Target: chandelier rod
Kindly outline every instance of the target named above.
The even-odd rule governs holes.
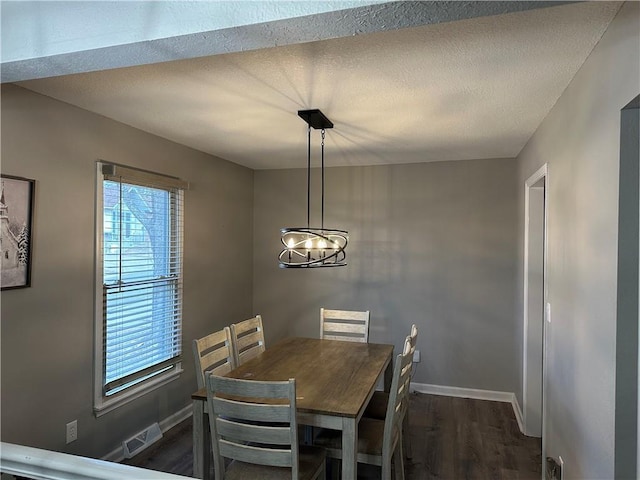
[[[322,141],[321,146],[321,175],[322,173],[321,188],[322,192],[321,197],[321,228],[324,229],[324,216],[325,184],[325,179],[324,158],[325,136],[325,129],[322,127],[321,134]]]
[[[307,127],[307,156],[308,162],[307,169],[308,173],[307,178],[307,228],[310,228],[310,192],[311,180],[310,182],[311,174],[311,127],[310,123]]]
[[[308,125],[307,134],[307,228],[294,227],[281,229],[281,241],[283,248],[278,257],[281,268],[333,267],[346,265],[346,249],[348,242],[348,231],[333,229],[324,229],[325,194],[326,175],[324,170],[325,164],[326,129],[333,128],[333,123],[318,109],[312,110],[299,110],[298,114]],[[311,128],[321,130],[322,137],[321,152],[321,228],[311,228],[311,147]]]

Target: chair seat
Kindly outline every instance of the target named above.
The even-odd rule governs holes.
[[[362,418],[358,425],[358,454],[369,455],[381,455],[384,435],[384,421],[370,418]],[[326,448],[334,450],[341,450],[341,442],[342,436],[340,431],[326,429],[322,429],[314,440],[314,444]]]
[[[389,399],[389,393],[382,391],[375,391],[364,413],[364,417],[368,418],[372,418],[382,420],[385,418]]]
[[[291,479],[291,468],[287,467],[278,467],[253,464],[246,463],[234,460],[226,468],[224,480],[270,480]],[[323,471],[326,458],[325,451],[321,448],[306,446],[299,446],[299,480],[311,480],[317,478],[319,473]]]

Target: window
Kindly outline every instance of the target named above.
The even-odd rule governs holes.
[[[98,187],[97,238],[96,333],[96,369],[95,412],[100,415],[173,379],[181,372],[182,268],[182,200],[185,183],[177,179],[130,168],[99,162]]]

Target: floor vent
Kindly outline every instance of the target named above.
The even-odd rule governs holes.
[[[161,438],[163,437],[158,423],[154,423],[132,437],[124,441],[123,442],[123,452],[125,458],[131,458]]]

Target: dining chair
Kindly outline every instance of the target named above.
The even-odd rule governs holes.
[[[225,374],[232,370],[236,367],[236,361],[233,349],[230,330],[229,327],[224,327],[224,329],[210,334],[202,338],[193,340],[193,349],[195,360],[198,389],[205,388],[205,379],[206,373],[211,372],[220,375]]]
[[[387,406],[389,401],[389,393],[382,391],[375,391],[363,415],[364,417],[380,419],[385,419]],[[412,447],[408,427],[409,423],[409,410],[407,401],[406,406],[407,410],[404,415],[403,438],[403,445],[406,458],[412,458]],[[416,347],[418,332],[417,326],[414,323],[411,328],[411,332],[409,337],[410,341],[410,352],[412,360]],[[413,377],[413,367],[410,376]],[[407,396],[409,393],[409,389],[407,389]]]
[[[263,326],[261,315],[257,315],[247,320],[237,323],[231,325],[231,336],[234,349],[235,360],[238,367],[250,359],[265,351],[265,344]]]
[[[195,360],[197,385],[200,390],[206,386],[206,378],[209,373],[213,373],[219,375],[223,375],[236,368],[236,361],[232,344],[230,328],[225,326],[222,330],[210,334],[202,338],[193,340],[193,349]],[[208,457],[204,464],[208,470],[208,467],[211,457],[210,435],[206,426],[204,429],[204,449]],[[208,406],[205,406],[204,413],[208,416]]]
[[[410,337],[406,337],[403,352],[397,356],[393,371],[389,400],[384,420],[363,417],[358,424],[358,447],[357,462],[381,466],[381,480],[391,480],[392,462],[394,467],[394,476],[396,480],[404,480],[404,469],[402,441],[402,428],[403,418],[407,410],[406,405],[408,398],[407,392],[410,382],[412,353],[411,355]],[[328,429],[322,429],[314,440],[314,444],[326,448],[328,457],[338,459],[342,458],[341,441],[341,432]]]
[[[327,339],[367,343],[369,334],[369,325],[370,311],[365,311],[335,310],[320,308],[320,339]]]
[[[228,378],[210,374],[207,378],[207,400],[210,413],[209,418],[214,460],[215,480],[242,480],[253,478],[264,480],[279,479],[324,480],[326,456],[324,449],[311,446],[299,446],[298,441],[296,410],[296,389],[295,378],[284,381],[258,381]]]

